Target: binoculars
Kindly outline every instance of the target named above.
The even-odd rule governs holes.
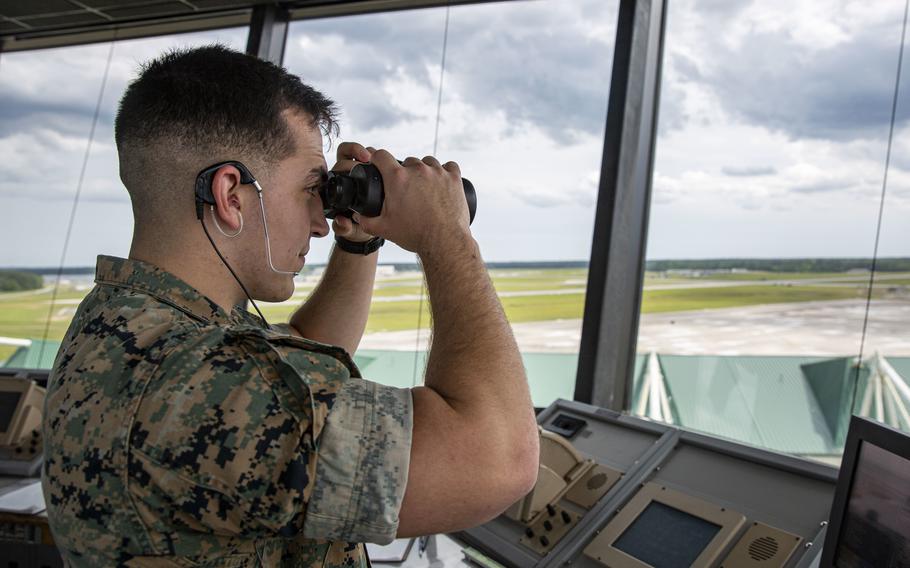
[[[326,218],[333,218],[338,215],[349,216],[353,211],[370,218],[381,214],[384,198],[383,181],[379,169],[368,163],[356,164],[348,173],[329,172],[327,181],[320,191]],[[470,221],[473,222],[477,208],[475,187],[469,180],[462,178],[463,186],[470,213]]]

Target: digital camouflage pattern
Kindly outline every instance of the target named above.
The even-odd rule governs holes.
[[[368,565],[361,542],[390,542],[394,537],[407,478],[413,413],[410,391],[383,386],[363,380],[348,354],[342,349],[291,336],[286,326],[263,327],[260,319],[241,309],[228,313],[171,274],[143,262],[101,256],[98,263],[95,288],[81,304],[66,335],[49,380],[44,419],[45,458],[43,484],[51,529],[67,565],[75,567],[126,566],[226,566],[362,567]]]

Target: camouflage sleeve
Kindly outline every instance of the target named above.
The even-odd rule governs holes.
[[[410,390],[385,386],[360,379],[348,379],[340,389],[319,440],[315,485],[309,501],[303,531],[304,537],[352,542],[372,542],[384,544],[393,541],[397,532],[398,516],[405,490],[410,457],[413,411]]]
[[[309,404],[292,394],[278,376],[262,374],[272,367],[263,364],[261,356],[207,337],[200,342],[188,341],[168,357],[148,383],[134,419],[130,437],[130,491],[141,518],[155,531],[166,533],[171,530],[250,536],[295,536],[304,523],[307,493],[315,476],[315,465],[309,444],[311,427]]]

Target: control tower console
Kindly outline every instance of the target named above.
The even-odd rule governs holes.
[[[552,568],[568,565],[590,568],[687,568],[691,567],[758,568],[804,568],[818,563],[839,471],[831,466],[770,452],[574,402],[558,400],[540,414],[541,460],[537,484],[531,492],[499,517],[482,526],[459,533],[458,537],[502,566]]]

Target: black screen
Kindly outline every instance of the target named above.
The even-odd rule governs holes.
[[[22,394],[21,392],[0,392],[0,432],[6,433]]]
[[[910,520],[910,461],[870,443],[862,442],[859,448],[853,480],[849,493],[842,527],[836,550],[835,565],[839,568],[893,568],[910,566],[910,537],[908,533]]]
[[[689,568],[722,527],[708,521],[653,500],[613,544],[613,547],[631,556],[656,568]]]

